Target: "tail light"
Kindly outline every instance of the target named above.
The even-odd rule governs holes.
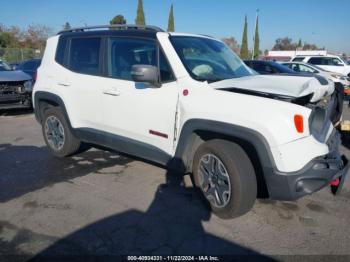
[[[300,115],[296,114],[295,116],[294,114],[294,121],[295,127],[298,133],[303,133],[304,131],[304,120],[302,115]]]

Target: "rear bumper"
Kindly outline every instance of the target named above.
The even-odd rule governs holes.
[[[273,173],[266,182],[269,192],[270,198],[278,200],[294,200],[317,191],[329,185],[331,181],[340,178],[343,183],[350,167],[350,162],[342,155],[338,152],[338,146],[329,146],[334,149],[326,156],[318,157],[309,162],[306,166],[297,172],[285,173],[277,171],[273,171]],[[340,141],[340,136],[336,134],[331,142],[337,145]],[[338,191],[342,189],[339,187]]]

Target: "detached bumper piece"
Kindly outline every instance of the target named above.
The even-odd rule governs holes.
[[[293,173],[286,173],[276,172],[269,177],[271,178],[266,181],[271,199],[282,200],[295,200],[304,196],[315,192],[333,183],[332,190],[333,194],[338,194],[341,190],[349,169],[350,167],[350,163],[345,156],[337,156],[335,159],[333,153],[324,157],[314,159],[301,170]],[[335,182],[339,180],[339,184]]]
[[[291,183],[295,183],[295,187],[296,197],[305,195],[310,194],[321,189],[322,188],[331,184],[333,194],[338,194],[341,190],[350,166],[349,161],[343,156],[339,159],[330,159],[316,160],[306,174],[301,176]]]

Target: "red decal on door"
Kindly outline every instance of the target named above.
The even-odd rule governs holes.
[[[159,136],[164,138],[168,138],[168,135],[157,131],[151,130],[149,130],[149,133],[153,135]]]

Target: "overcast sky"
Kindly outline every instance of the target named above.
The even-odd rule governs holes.
[[[318,45],[334,52],[345,52],[350,54],[350,0],[234,0],[144,0],[144,8],[147,24],[159,26],[166,29],[169,10],[171,3],[174,3],[175,23],[176,31],[207,34],[220,38],[234,36],[240,44],[242,36],[244,15],[248,14],[249,32],[249,45],[251,49],[252,43],[256,9],[260,9],[260,40],[262,50],[269,49],[273,46],[276,38],[288,36],[297,42],[300,37],[304,41]],[[29,24],[44,24],[52,27],[56,30],[60,30],[65,22],[69,21],[72,26],[107,24],[114,15],[123,14],[129,23],[134,23],[136,15],[137,0],[25,0],[13,0],[9,1],[3,0],[0,11],[0,23],[25,27]]]

